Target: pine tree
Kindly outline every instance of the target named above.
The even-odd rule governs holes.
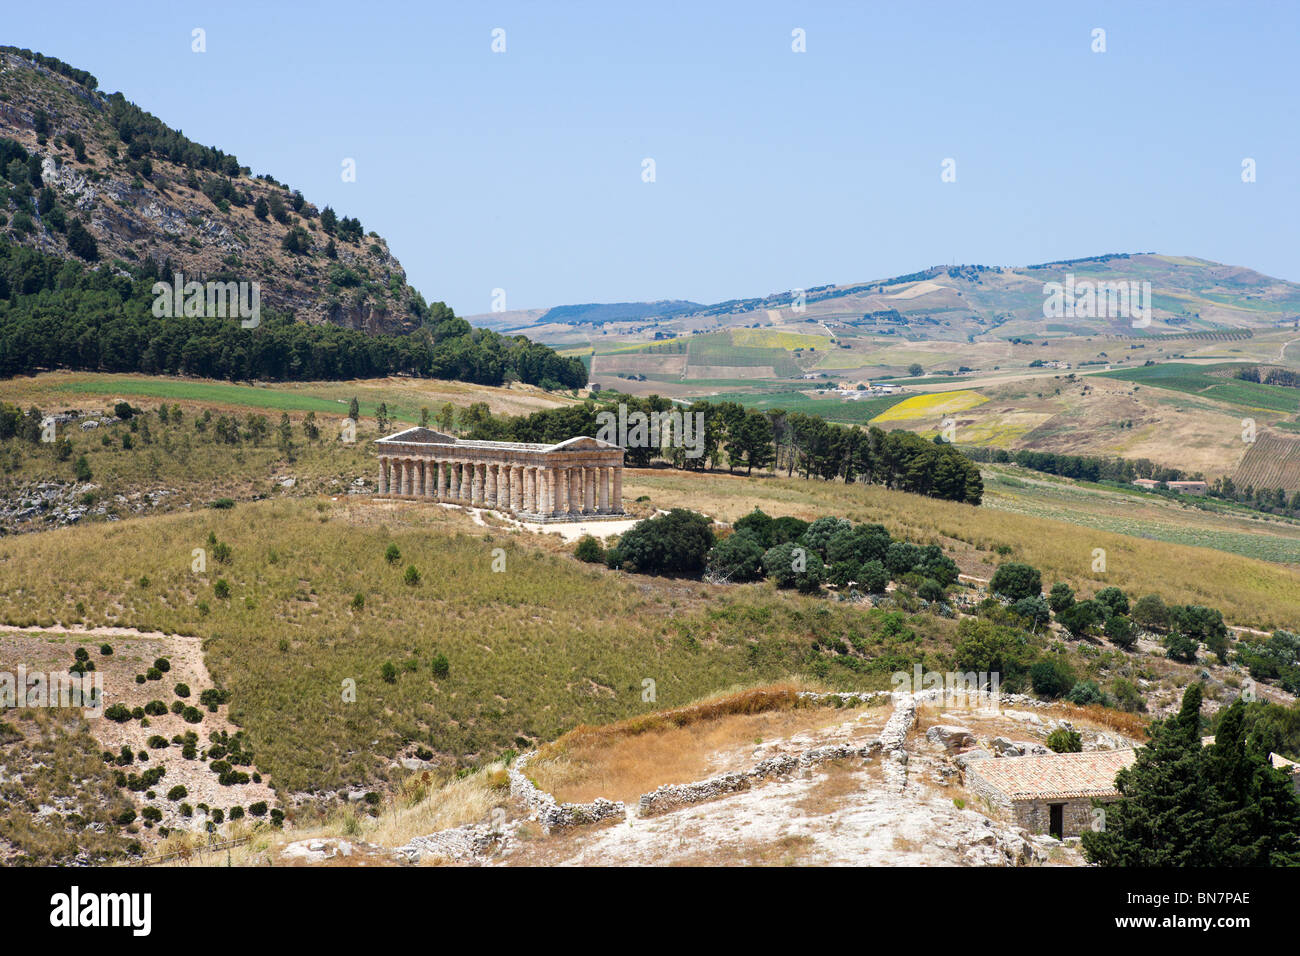
[[[1211,863],[1208,840],[1207,809],[1208,786],[1202,775],[1202,749],[1200,738],[1201,685],[1197,683],[1187,687],[1179,713],[1152,725],[1150,744],[1139,749],[1133,765],[1119,772],[1115,781],[1122,798],[1106,807],[1105,827],[1101,831],[1084,833],[1081,840],[1087,861],[1107,866],[1201,866]]]

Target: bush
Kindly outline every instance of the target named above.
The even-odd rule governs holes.
[[[993,594],[1006,598],[1013,602],[1026,598],[1041,595],[1041,576],[1038,570],[1024,563],[1009,562],[998,566],[990,583],[990,589]]]
[[[134,810],[129,808],[122,811],[114,818],[114,822],[120,826],[128,826],[136,820],[136,814]]]
[[[169,712],[167,706],[163,701],[154,699],[148,702],[144,708],[144,713],[149,716],[160,716],[165,715]]]
[[[917,590],[918,596],[923,600],[933,603],[942,602],[946,596],[945,590],[939,582],[931,578],[925,578]]]
[[[889,580],[889,573],[880,560],[871,560],[864,563],[859,570],[856,577],[858,585],[866,592],[872,594],[885,594]]]
[[[420,582],[420,573],[414,565],[408,565],[404,573],[404,582],[409,586],[417,586]]]
[[[392,661],[385,661],[381,667],[381,677],[386,683],[395,684],[397,677],[397,669]]]
[[[737,534],[743,532],[748,534],[764,549],[770,548],[777,543],[772,540],[773,526],[773,519],[756,507],[752,512],[737,520],[733,525],[733,532]]]
[[[1142,597],[1133,606],[1131,612],[1132,620],[1141,627],[1150,630],[1162,632],[1167,629],[1170,623],[1170,616],[1169,611],[1162,599],[1158,595],[1150,594]]]
[[[621,549],[616,546],[608,549],[605,555],[605,561],[606,567],[612,570],[619,570],[622,568],[623,560]]]
[[[240,806],[236,805],[229,808],[228,815],[230,820],[234,821],[243,818],[245,814],[244,809]]]
[[[214,595],[220,599],[225,599],[229,598],[231,591],[230,586],[227,580],[223,578],[218,578],[214,585]]]
[[[816,553],[822,560],[827,557],[828,545],[833,536],[842,532],[851,532],[853,526],[847,519],[831,516],[817,518],[805,531],[800,541],[807,549]]]
[[[1073,670],[1065,660],[1057,656],[1046,656],[1034,663],[1030,670],[1031,685],[1035,693],[1045,698],[1054,699],[1068,692],[1076,682]]]
[[[737,531],[718,543],[708,555],[707,568],[710,573],[721,576],[734,583],[738,583],[756,580],[762,576],[762,565],[764,550],[755,536],[750,531]]]
[[[1136,685],[1129,679],[1122,677],[1116,677],[1111,686],[1111,693],[1115,706],[1121,710],[1132,713],[1146,712],[1146,703]]]
[[[1107,609],[1107,616],[1118,614],[1127,615],[1130,611],[1130,604],[1127,596],[1119,587],[1109,586],[1097,592],[1093,599],[1102,605]]]
[[[359,611],[364,609],[365,601],[365,597],[362,592],[358,591],[354,595],[351,601],[351,607],[353,611]]]
[[[111,656],[113,653],[113,649],[110,644],[105,643],[101,645],[100,650],[101,655],[106,656]]]
[[[1097,627],[1101,626],[1106,618],[1104,607],[1095,601],[1089,600],[1072,604],[1057,616],[1057,620],[1067,631],[1072,638],[1081,639],[1091,636]]]
[[[1080,734],[1062,727],[1050,733],[1046,741],[1048,748],[1057,753],[1077,753],[1082,751],[1081,739]]]
[[[188,794],[187,788],[182,785],[175,785],[167,792],[167,799],[173,801],[184,799]]]
[[[449,660],[443,653],[437,653],[432,660],[431,669],[434,677],[439,679],[446,678],[449,674]]]
[[[401,551],[395,543],[390,543],[385,552],[384,558],[390,565],[398,563],[401,558]]]
[[[1050,609],[1048,601],[1039,595],[1033,597],[1023,598],[1017,601],[1011,606],[1011,610],[1031,623],[1034,628],[1044,625],[1050,620]]]
[[[1061,614],[1075,602],[1075,593],[1069,585],[1063,582],[1055,582],[1052,587],[1047,599],[1048,606],[1053,614]]]
[[[112,705],[105,709],[104,716],[111,721],[119,723],[125,723],[132,719],[130,709],[123,703],[119,702]]]
[[[767,578],[781,588],[793,587],[795,583],[796,567],[806,566],[807,550],[790,542],[773,547],[764,553],[762,560],[762,566]]]
[[[202,711],[192,706],[187,706],[181,711],[181,716],[187,723],[196,724],[201,722],[203,718]]]
[[[591,535],[583,535],[578,541],[574,551],[575,556],[580,560],[587,563],[603,563],[605,559],[605,552],[599,541]]]
[[[669,513],[641,521],[623,535],[619,547],[624,568],[641,573],[689,573],[703,571],[708,553],[714,547],[715,539],[710,518],[685,509],[673,509]]]
[[[174,691],[177,697],[186,698],[190,697],[190,689],[186,683],[177,683],[175,686]]]
[[[1102,704],[1106,703],[1105,695],[1095,681],[1085,680],[1077,682],[1065,698],[1071,703],[1082,706],[1093,704]]]
[[[1116,614],[1108,618],[1104,627],[1104,633],[1111,643],[1123,650],[1130,650],[1137,643],[1137,631],[1133,626],[1130,618],[1122,614]]]
[[[793,516],[784,516],[772,520],[770,528],[770,546],[776,546],[781,544],[798,542],[810,527],[809,523]]]
[[[820,557],[815,553],[809,552],[806,557],[806,563],[803,570],[795,572],[794,586],[802,593],[819,593],[826,576],[826,569]]]
[[[895,580],[913,571],[922,561],[922,552],[920,548],[908,542],[894,541],[888,546],[884,560],[885,566]]]
[[[1166,656],[1170,659],[1188,663],[1195,663],[1198,646],[1197,642],[1180,631],[1174,630],[1166,636],[1163,643],[1166,650]]]
[[[248,813],[256,817],[261,817],[266,815],[268,808],[265,801],[259,801],[248,805]]]

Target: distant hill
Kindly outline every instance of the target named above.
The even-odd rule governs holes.
[[[1211,332],[1227,329],[1263,329],[1292,324],[1300,318],[1300,284],[1273,278],[1252,270],[1202,259],[1146,253],[1120,253],[1018,267],[975,265],[934,266],[909,274],[853,283],[818,285],[802,290],[801,310],[795,310],[795,289],[690,308],[691,303],[673,302],[564,306],[495,316],[501,325],[525,332],[545,327],[544,340],[564,345],[570,340],[552,326],[611,325],[629,322],[654,325],[669,334],[824,320],[865,331],[890,328],[926,339],[968,340],[1098,334],[1147,335]],[[1152,314],[1150,325],[1137,329],[1125,318],[1044,318],[1044,283],[1065,281],[1068,274],[1077,282],[1150,282]]]

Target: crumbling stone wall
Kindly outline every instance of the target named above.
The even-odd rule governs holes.
[[[683,785],[664,785],[640,797],[638,814],[647,817],[705,801],[724,794],[747,790],[757,781],[770,777],[787,775],[800,768],[831,761],[854,758],[868,759],[881,752],[881,741],[872,740],[864,744],[837,744],[811,749],[797,755],[784,754],[766,758],[747,771],[738,771]]]
[[[567,828],[615,818],[622,819],[627,815],[623,801],[611,801],[600,797],[587,804],[561,803],[550,794],[536,787],[523,773],[526,762],[535,754],[529,753],[517,759],[507,772],[511,795],[520,799],[548,831]]]

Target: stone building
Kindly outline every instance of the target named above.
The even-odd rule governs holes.
[[[975,795],[983,797],[1012,814],[1016,824],[1033,833],[1049,833],[1060,838],[1079,835],[1094,826],[1093,799],[1107,802],[1120,797],[1114,783],[1117,772],[1135,762],[1135,751],[1131,749],[973,760],[966,765],[966,787]]]
[[[532,521],[602,520],[625,517],[622,504],[623,448],[584,435],[554,444],[462,440],[424,427],[414,427],[377,440],[380,496],[420,498],[498,510]]]

